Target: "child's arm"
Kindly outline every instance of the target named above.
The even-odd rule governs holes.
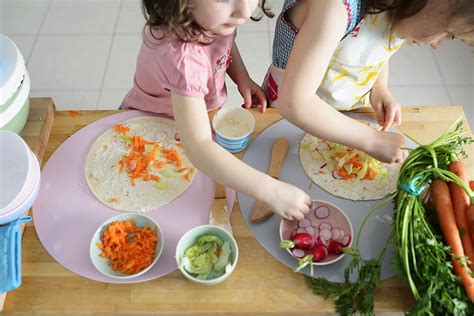
[[[266,96],[262,88],[251,79],[247,71],[242,59],[239,51],[234,40],[234,42],[231,51],[231,55],[232,61],[229,68],[227,72],[230,77],[237,85],[240,93],[244,100],[244,107],[249,108],[252,106],[258,106],[263,113],[265,111],[267,104]]]
[[[401,124],[401,107],[399,103],[391,93],[388,87],[388,82],[389,62],[387,61],[372,88],[370,94],[370,101],[379,125],[383,126],[382,130],[385,131],[393,126],[397,126]]]
[[[379,132],[340,113],[316,95],[315,88],[320,85],[333,53],[344,34],[347,20],[347,13],[342,1],[323,0],[319,1],[307,1],[308,9],[306,18],[298,34],[288,61],[282,83],[279,89],[278,109],[282,115],[294,124],[313,135],[348,146],[362,150],[379,160],[386,162],[398,162],[403,160],[407,153],[400,148],[404,146],[403,136],[396,133],[384,132]]]
[[[177,129],[179,133],[185,150],[195,167],[215,180],[245,194],[270,205],[275,212],[288,219],[302,219],[310,209],[311,199],[308,195],[298,188],[275,179],[250,167],[222,148],[212,140],[212,135],[207,112],[204,102],[201,98],[182,96],[172,92],[173,110]]]

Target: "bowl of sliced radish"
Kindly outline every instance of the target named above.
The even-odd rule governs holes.
[[[280,246],[288,251],[299,263],[298,271],[308,264],[317,265],[327,265],[339,261],[345,254],[343,250],[344,247],[350,247],[352,243],[353,230],[351,222],[345,213],[339,208],[329,202],[318,200],[314,200],[310,211],[302,220],[296,221],[290,221],[283,219],[280,224]]]

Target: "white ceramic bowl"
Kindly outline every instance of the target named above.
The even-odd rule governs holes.
[[[204,285],[214,285],[220,283],[229,277],[236,265],[238,260],[238,249],[236,241],[230,233],[222,228],[214,225],[202,225],[191,229],[182,236],[179,241],[176,248],[176,259],[179,269],[186,278],[194,282]],[[183,266],[183,257],[185,251],[196,243],[199,237],[204,235],[214,235],[229,243],[231,251],[230,260],[230,268],[226,270],[224,274],[217,278],[206,280],[201,280],[188,273]]]
[[[157,262],[164,248],[164,240],[162,231],[157,222],[151,218],[142,214],[136,213],[124,213],[115,216],[107,220],[102,224],[99,227],[92,237],[90,245],[90,257],[93,264],[96,269],[103,274],[109,277],[120,279],[130,279],[142,275],[151,269]],[[137,227],[143,227],[147,226],[152,230],[157,229],[158,241],[156,245],[155,256],[151,264],[146,268],[135,274],[127,274],[113,270],[111,266],[108,264],[109,260],[100,256],[102,252],[97,246],[96,244],[101,242],[101,237],[111,222],[120,221],[128,221],[134,219]]]
[[[40,183],[40,166],[37,158],[20,136],[12,132],[6,131],[0,131],[0,167],[0,224],[4,224],[12,221],[20,217],[27,212],[34,202],[39,191]]]
[[[243,151],[248,145],[250,140],[250,136],[254,129],[255,125],[255,120],[250,111],[240,107],[226,107],[228,108],[223,108],[216,113],[213,118],[212,123],[216,136],[216,142],[231,153],[237,153]]]
[[[353,229],[351,222],[345,213],[338,207],[328,202],[320,200],[313,200],[313,206],[311,210],[302,221],[288,221],[284,219],[281,220],[279,232],[281,240],[290,240],[293,233],[303,232],[310,233],[314,232],[313,237],[315,238],[320,236],[321,225],[324,223],[330,224],[331,228],[330,230],[331,234],[330,238],[325,238],[327,242],[331,239],[341,242],[343,238],[349,238],[345,247],[349,247],[352,245]],[[321,261],[317,262],[312,262],[314,266],[328,265],[336,262],[340,260],[344,257],[345,253],[339,254],[333,254],[329,253],[327,257]],[[320,207],[326,207],[329,211],[328,216],[323,218],[317,217],[316,209]],[[300,260],[294,256],[290,249],[285,249],[295,260]],[[334,232],[334,237],[332,230],[334,228],[343,232]],[[309,222],[311,225],[306,226]]]

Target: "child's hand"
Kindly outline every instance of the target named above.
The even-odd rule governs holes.
[[[402,134],[396,132],[374,131],[376,133],[375,140],[372,146],[372,150],[366,152],[371,156],[380,161],[387,163],[399,163],[403,162],[406,158],[408,154],[407,150],[401,149],[406,147],[404,137]]]
[[[387,87],[375,87],[375,85],[370,94],[370,102],[374,111],[377,120],[379,125],[383,126],[382,131],[386,131],[391,127],[397,126],[401,124],[401,106],[395,98],[391,93]]]
[[[270,189],[270,193],[266,202],[268,204],[272,207],[273,211],[288,220],[300,220],[304,218],[305,214],[309,212],[312,204],[311,198],[304,192],[300,189],[294,186],[284,182],[276,180]]]
[[[267,100],[264,92],[262,88],[251,79],[249,78],[243,81],[238,84],[238,89],[240,93],[244,100],[244,107],[248,109],[248,108],[253,107],[259,107],[262,113],[264,112],[267,106]]]

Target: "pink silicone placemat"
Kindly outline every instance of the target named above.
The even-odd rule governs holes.
[[[90,124],[77,132],[64,142],[52,155],[42,170],[40,192],[33,208],[33,216],[36,230],[40,240],[50,255],[62,265],[73,272],[87,278],[99,281],[113,283],[133,283],[147,281],[164,275],[177,269],[175,258],[175,248],[180,237],[190,228],[209,223],[209,212],[215,193],[214,181],[200,172],[197,173],[190,187],[181,195],[170,203],[157,209],[144,213],[157,221],[162,228],[165,242],[163,253],[154,267],[146,273],[138,277],[126,280],[119,280],[105,276],[96,270],[92,264],[89,255],[89,247],[92,236],[101,223],[107,219],[122,212],[114,210],[103,204],[93,195],[88,186],[84,174],[84,166],[86,157],[90,147],[103,132],[122,121],[133,117],[151,115],[140,111],[130,111],[109,116]]]

